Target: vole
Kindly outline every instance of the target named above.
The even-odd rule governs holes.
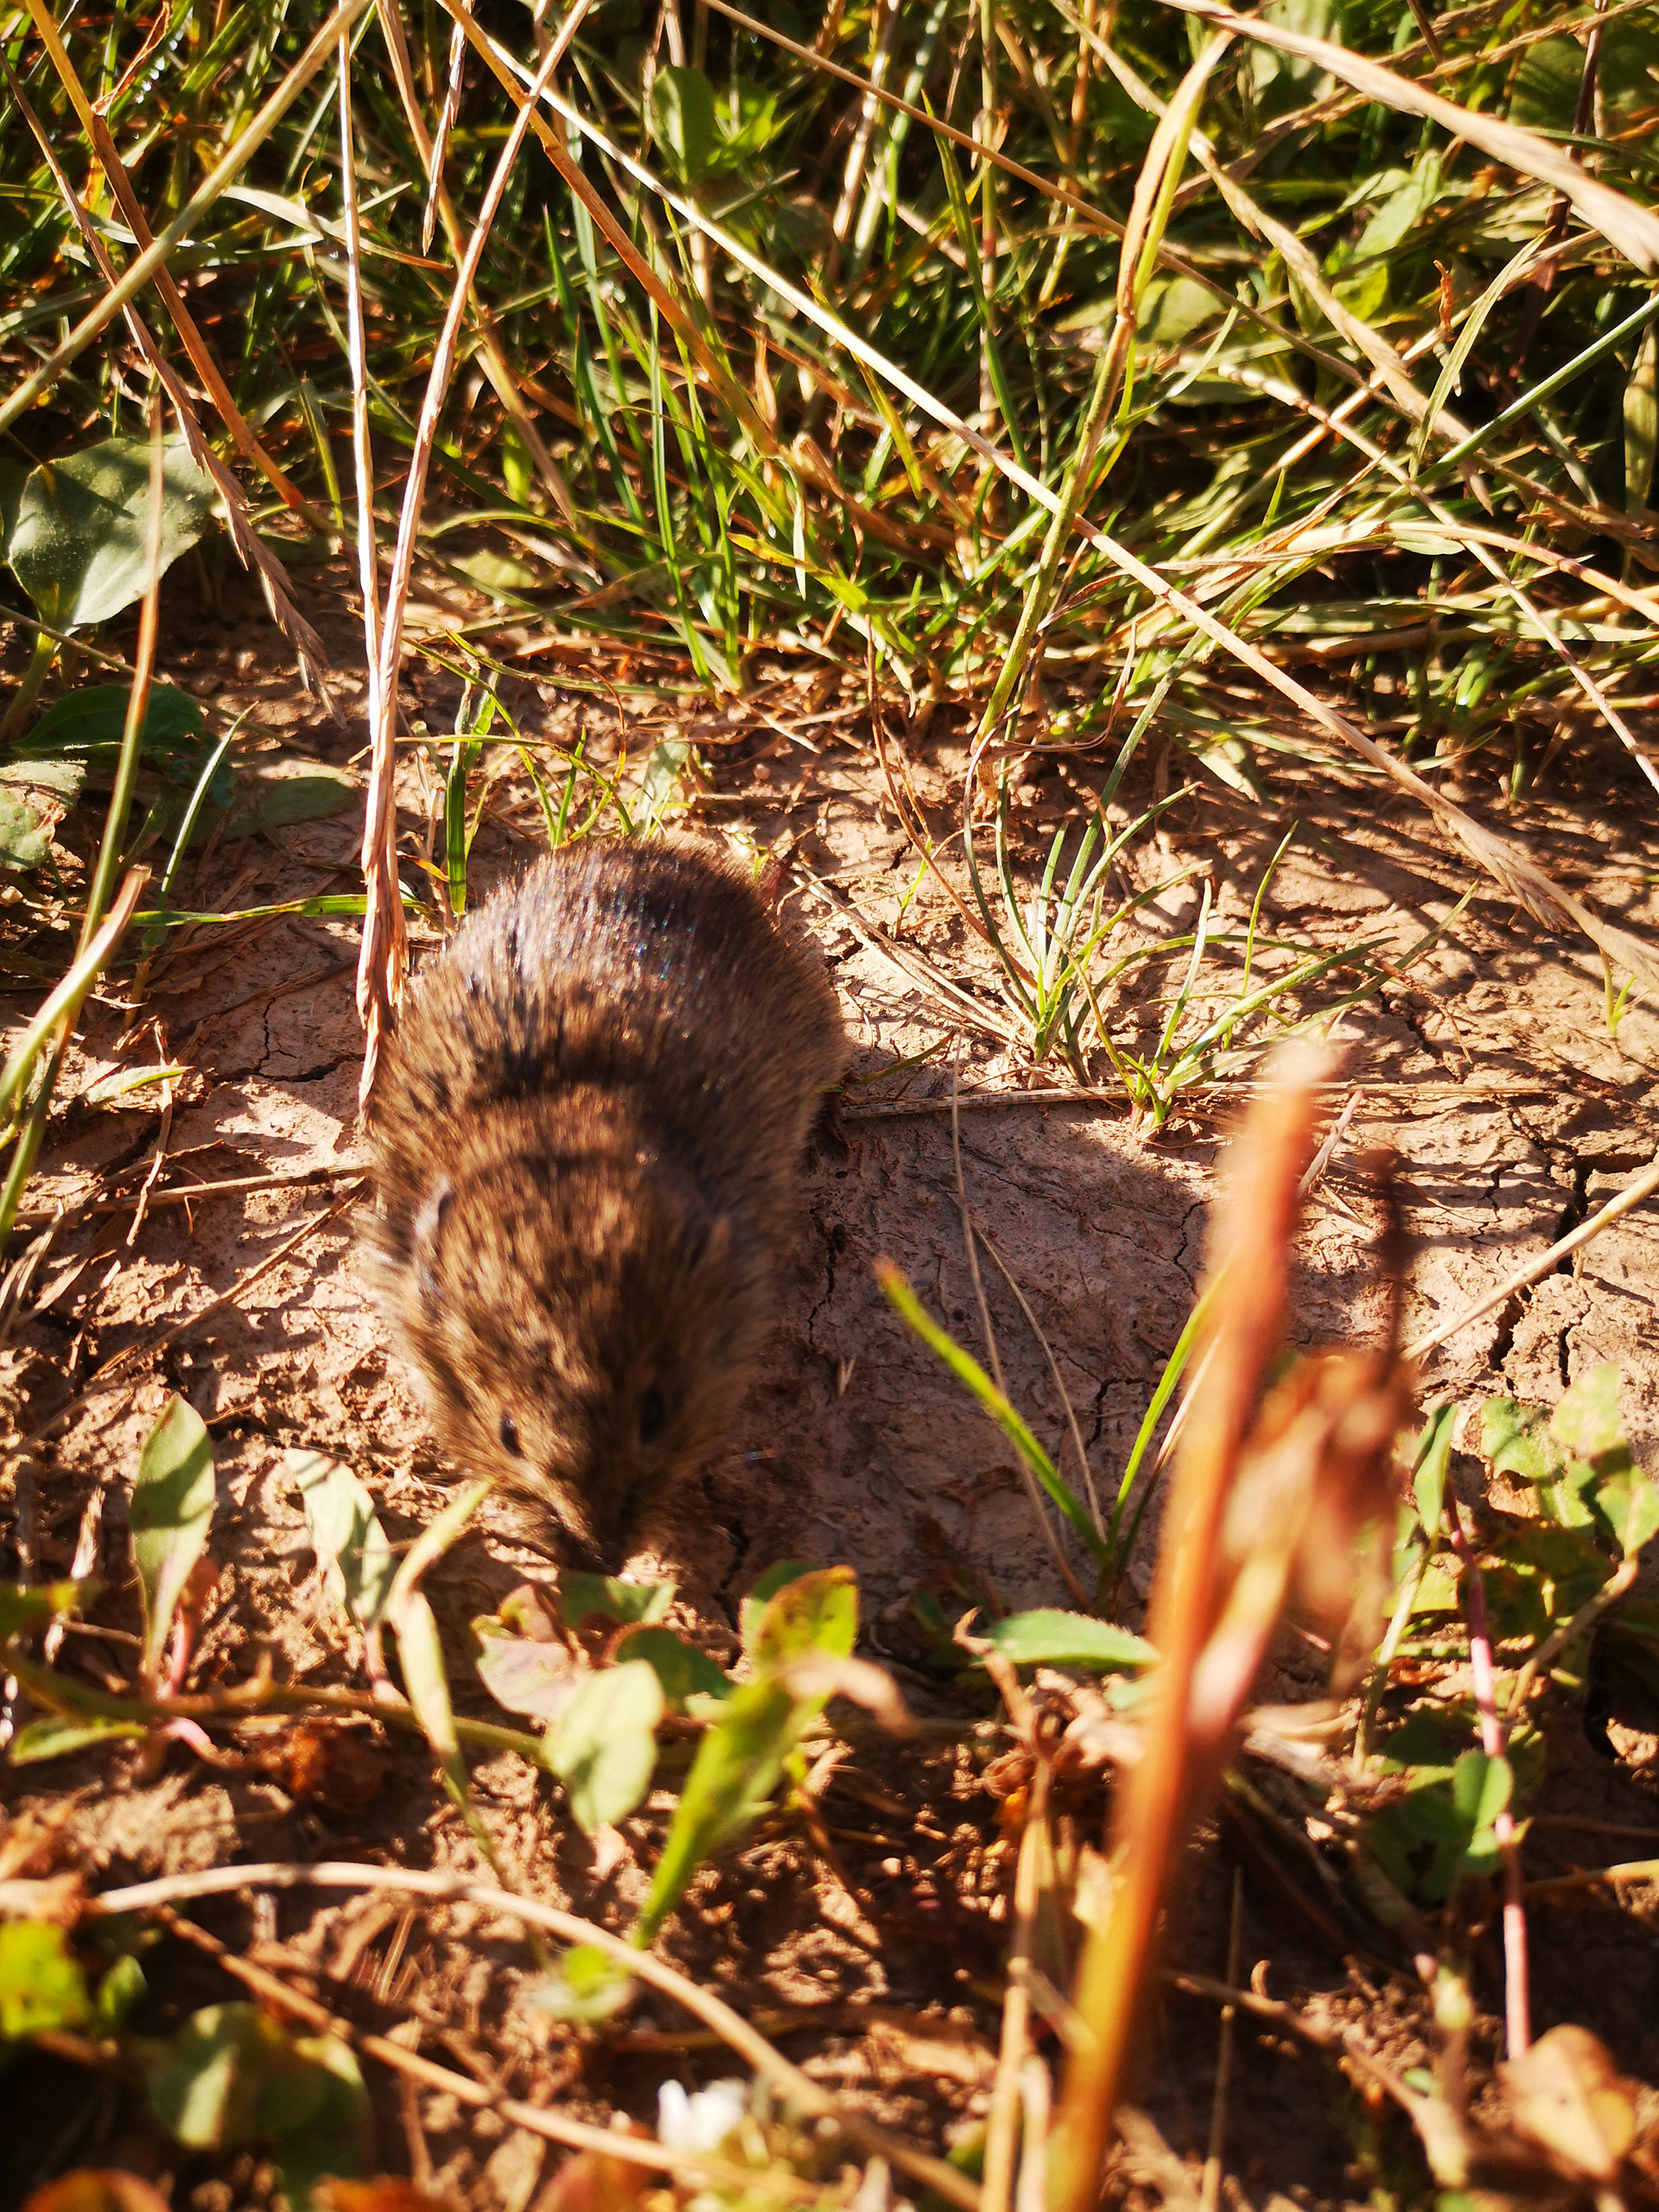
[[[439,1440],[469,1471],[493,1474],[575,1561],[617,1566],[667,1486],[705,1460],[726,1433],[772,1319],[768,1291],[794,1225],[794,1184],[825,1093],[842,1075],[847,1048],[837,1001],[824,968],[781,934],[748,880],[695,848],[620,842],[561,849],[474,912],[411,989],[376,1089],[371,1137],[378,1205],[367,1224],[383,1306],[425,1388]]]

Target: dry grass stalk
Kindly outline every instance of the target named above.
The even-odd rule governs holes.
[[[393,1019],[401,993],[406,952],[397,875],[395,806],[391,798],[395,761],[397,702],[404,618],[433,446],[456,361],[461,320],[496,214],[534,114],[533,99],[547,88],[591,1],[575,0],[537,72],[532,98],[521,105],[504,143],[454,286],[435,353],[414,442],[399,527],[388,577],[382,623],[372,744],[372,791],[383,794],[382,808],[365,826],[365,871],[367,895],[359,974],[359,1007],[365,1008],[365,1043],[359,1100],[365,1103],[373,1086],[381,1042]],[[367,849],[371,828],[378,834],[373,851]]]
[[[102,1894],[93,1907],[101,1913],[144,1912],[198,1898],[252,1891],[311,1887],[386,1891],[441,1901],[466,1902],[552,1935],[564,1943],[592,1946],[712,2028],[735,2054],[800,2112],[830,2120],[848,2139],[911,2176],[964,2212],[980,2212],[979,2189],[954,2166],[914,2147],[860,2114],[786,2059],[731,2006],[662,1960],[592,1923],[543,1903],[458,1874],[342,1862],[276,1862],[176,1875]]]
[[[135,307],[130,304],[123,310],[132,338],[168,396],[192,461],[208,476],[219,494],[232,543],[243,564],[257,576],[273,620],[293,645],[302,679],[319,697],[327,696],[322,678],[328,660],[318,635],[294,606],[288,571],[254,531],[241,486],[207,442],[190,397]],[[34,134],[64,203],[106,283],[112,287],[119,281],[112,260],[64,171],[48,133],[3,54],[0,62],[8,89]],[[326,524],[278,469],[270,480],[279,491],[284,485],[298,511],[326,529]],[[237,424],[251,437],[226,390],[221,412],[235,436]],[[254,441],[254,454],[269,474],[276,467]],[[217,402],[223,381],[214,365],[209,385]],[[195,329],[180,302],[181,334]],[[142,245],[150,238],[139,216],[134,225]],[[70,70],[74,95],[85,97]]]
[[[1394,1353],[1332,1353],[1303,1358],[1263,1401],[1266,1381],[1282,1340],[1293,1235],[1304,1174],[1314,1153],[1319,1084],[1330,1071],[1325,1055],[1301,1047],[1281,1063],[1277,1086],[1257,1101],[1230,1156],[1208,1275],[1214,1292],[1204,1384],[1194,1395],[1165,1519],[1147,1631],[1163,1655],[1141,1759],[1121,1788],[1116,1824],[1118,1880],[1108,1919],[1088,1937],[1075,2000],[1085,2028],[1072,2052],[1052,2153],[1055,2212],[1082,2212],[1093,2202],[1117,2104],[1128,2084],[1139,1999],[1150,1969],[1158,1920],[1193,1817],[1215,1785],[1292,1586],[1327,1617],[1346,1609],[1355,1532],[1389,1493],[1394,1437],[1407,1408]]]

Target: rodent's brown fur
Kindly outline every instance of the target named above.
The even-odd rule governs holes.
[[[842,1074],[846,1044],[834,992],[821,965],[782,938],[749,882],[686,847],[610,844],[559,851],[472,914],[411,992],[377,1088],[372,1136],[378,1204],[370,1228],[383,1303],[425,1386],[441,1441],[468,1471],[488,1474],[566,1532],[566,1553],[616,1565],[667,1484],[706,1459],[725,1433],[769,1323],[766,1293],[793,1226],[793,1182],[824,1092]]]

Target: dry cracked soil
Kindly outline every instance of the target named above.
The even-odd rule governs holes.
[[[738,1600],[764,1568],[791,1556],[856,1570],[865,1640],[924,1714],[963,1709],[930,1669],[918,1592],[946,1615],[1069,1602],[1007,1443],[883,1300],[871,1262],[890,1257],[962,1344],[983,1350],[963,1209],[985,1239],[984,1294],[1007,1392],[1075,1476],[1064,1392],[1096,1490],[1111,1493],[1198,1287],[1217,1159],[1243,1087],[1194,1086],[1157,1130],[1116,1103],[1098,1059],[1090,1096],[1026,1061],[988,956],[904,836],[874,752],[862,678],[780,661],[733,708],[571,693],[531,659],[510,704],[525,736],[639,762],[667,738],[690,741],[708,770],[692,817],[709,836],[786,851],[783,910],[831,967],[855,1049],[841,1131],[805,1170],[799,1236],[763,1374],[725,1451],[676,1497],[632,1572],[676,1581],[675,1624],[723,1660],[734,1652]],[[154,951],[143,1002],[111,986],[89,1006],[34,1185],[4,1378],[18,1444],[2,1506],[8,1573],[63,1574],[89,1539],[107,1595],[63,1656],[95,1683],[129,1673],[137,1617],[124,1525],[142,1439],[176,1389],[206,1420],[216,1452],[215,1592],[197,1680],[228,1686],[264,1660],[295,1683],[361,1681],[313,1555],[285,1453],[321,1451],[362,1477],[395,1542],[406,1542],[452,1493],[369,1294],[355,1231],[359,1058],[352,920],[281,918],[178,932]],[[1392,1147],[1412,1247],[1406,1338],[1435,1331],[1594,1209],[1655,1154],[1659,1021],[1641,995],[1612,1032],[1594,949],[1533,925],[1471,867],[1426,816],[1334,762],[1286,753],[1256,798],[1204,775],[1123,853],[1122,892],[1156,892],[1125,931],[1132,949],[1191,932],[1206,880],[1214,928],[1241,931],[1274,851],[1296,830],[1262,904],[1263,944],[1333,951],[1371,946],[1391,972],[1341,1019],[1340,1134],[1303,1220],[1292,1322],[1298,1344],[1379,1339],[1377,1147]],[[979,1738],[899,1751],[868,1736],[823,1781],[821,1834],[779,1820],[703,1875],[664,1939],[670,1956],[782,2027],[793,2056],[892,2125],[946,2143],[984,2110],[993,2068],[1010,1854],[987,1774],[989,1699]],[[208,1931],[412,2049],[582,2115],[652,2112],[657,2083],[728,2070],[656,2000],[601,2044],[525,2009],[537,1967],[516,1931],[472,1907],[267,1893],[200,1908]],[[96,1887],[233,1861],[333,1859],[475,1866],[423,1745],[359,1730],[366,1768],[344,1759],[308,1789],[273,1746],[213,1765],[176,1746],[153,1774],[108,1747],[0,1779],[12,1835],[37,1822]],[[1428,1356],[1421,1391],[1554,1401],[1575,1377],[1614,1363],[1637,1459],[1659,1468],[1654,1210],[1649,1205]],[[1265,1778],[1262,1811],[1206,1830],[1171,1941],[1181,1961],[1221,1974],[1236,1868],[1243,1966],[1270,1960],[1272,1989],[1356,2023],[1391,2062],[1421,2050],[1384,1938],[1306,1907],[1307,1871],[1284,1847]],[[1392,2184],[1379,2122],[1320,2061],[1273,2035],[1241,2034],[1227,2121],[1230,2202],[1337,2203]],[[1478,756],[1442,787],[1533,852],[1567,888],[1655,939],[1651,795],[1622,754],[1574,741],[1537,796],[1510,805]],[[620,1926],[642,1897],[672,1791],[591,1842],[574,1829],[553,1787],[505,1753],[475,1765],[476,1802],[509,1883]],[[1653,1887],[1535,1915],[1539,2018],[1587,2018],[1633,2076],[1659,2081]],[[1659,1833],[1657,1714],[1630,1685],[1554,1728],[1529,1871],[1573,1866],[1599,1826]],[[248,640],[250,620],[205,614],[164,645],[162,674],[248,724],[255,766],[316,760],[360,774],[359,695],[341,674],[335,723]],[[537,2139],[375,2075],[378,2161],[471,2204],[527,2212],[558,2161]],[[227,912],[353,887],[359,821],[351,808],[211,848],[180,903]],[[19,2197],[48,2162],[154,2164],[121,2098],[30,2057],[10,2077],[34,2116],[0,2152],[5,2193]],[[462,1711],[498,1718],[467,1664],[467,1624],[550,1567],[490,1506],[429,1580]],[[1172,1995],[1155,2018],[1147,2106],[1177,2153],[1203,2157],[1217,2056],[1214,2009]],[[887,712],[890,747],[959,893],[963,718],[944,705],[923,726]],[[1055,829],[1079,817],[1096,764],[1077,758],[1018,766],[1013,863],[1028,896]],[[544,842],[540,808],[509,752],[482,812],[470,871],[475,896]],[[170,1938],[152,1975],[157,2024],[236,1988],[202,1953]],[[1108,1001],[1117,1035],[1151,1050],[1177,960],[1145,960]],[[441,762],[411,742],[397,790],[411,882],[441,808]],[[175,2199],[207,2212],[258,2197],[268,2174],[187,2162]],[[1326,1662],[1311,1637],[1289,1636],[1276,1654],[1273,1694],[1315,1695]],[[411,683],[410,720],[446,731],[458,687],[429,671]],[[99,1079],[145,1065],[184,1072],[96,1105]],[[1459,1454],[1453,1474],[1471,1508],[1517,1511]],[[1156,1515],[1127,1578],[1122,1617],[1140,1623]],[[1165,755],[1123,798],[1136,813],[1183,768]],[[1341,995],[1340,970],[1280,1010],[1299,1015]],[[1491,1929],[1476,1951],[1483,2005],[1497,1989]],[[278,1177],[259,1188],[191,1197],[193,1186]],[[1103,1799],[1067,1815],[1097,1840]]]

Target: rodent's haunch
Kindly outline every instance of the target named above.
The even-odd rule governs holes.
[[[377,1088],[372,1135],[378,1203],[371,1230],[383,1303],[424,1383],[440,1440],[469,1471],[488,1474],[568,1531],[567,1549],[613,1566],[670,1481],[703,1460],[722,1439],[771,1319],[766,1294],[793,1225],[795,1178],[824,1092],[843,1072],[846,1043],[834,991],[822,967],[780,935],[752,885],[728,868],[683,847],[612,844],[558,852],[473,913],[412,990]]]

